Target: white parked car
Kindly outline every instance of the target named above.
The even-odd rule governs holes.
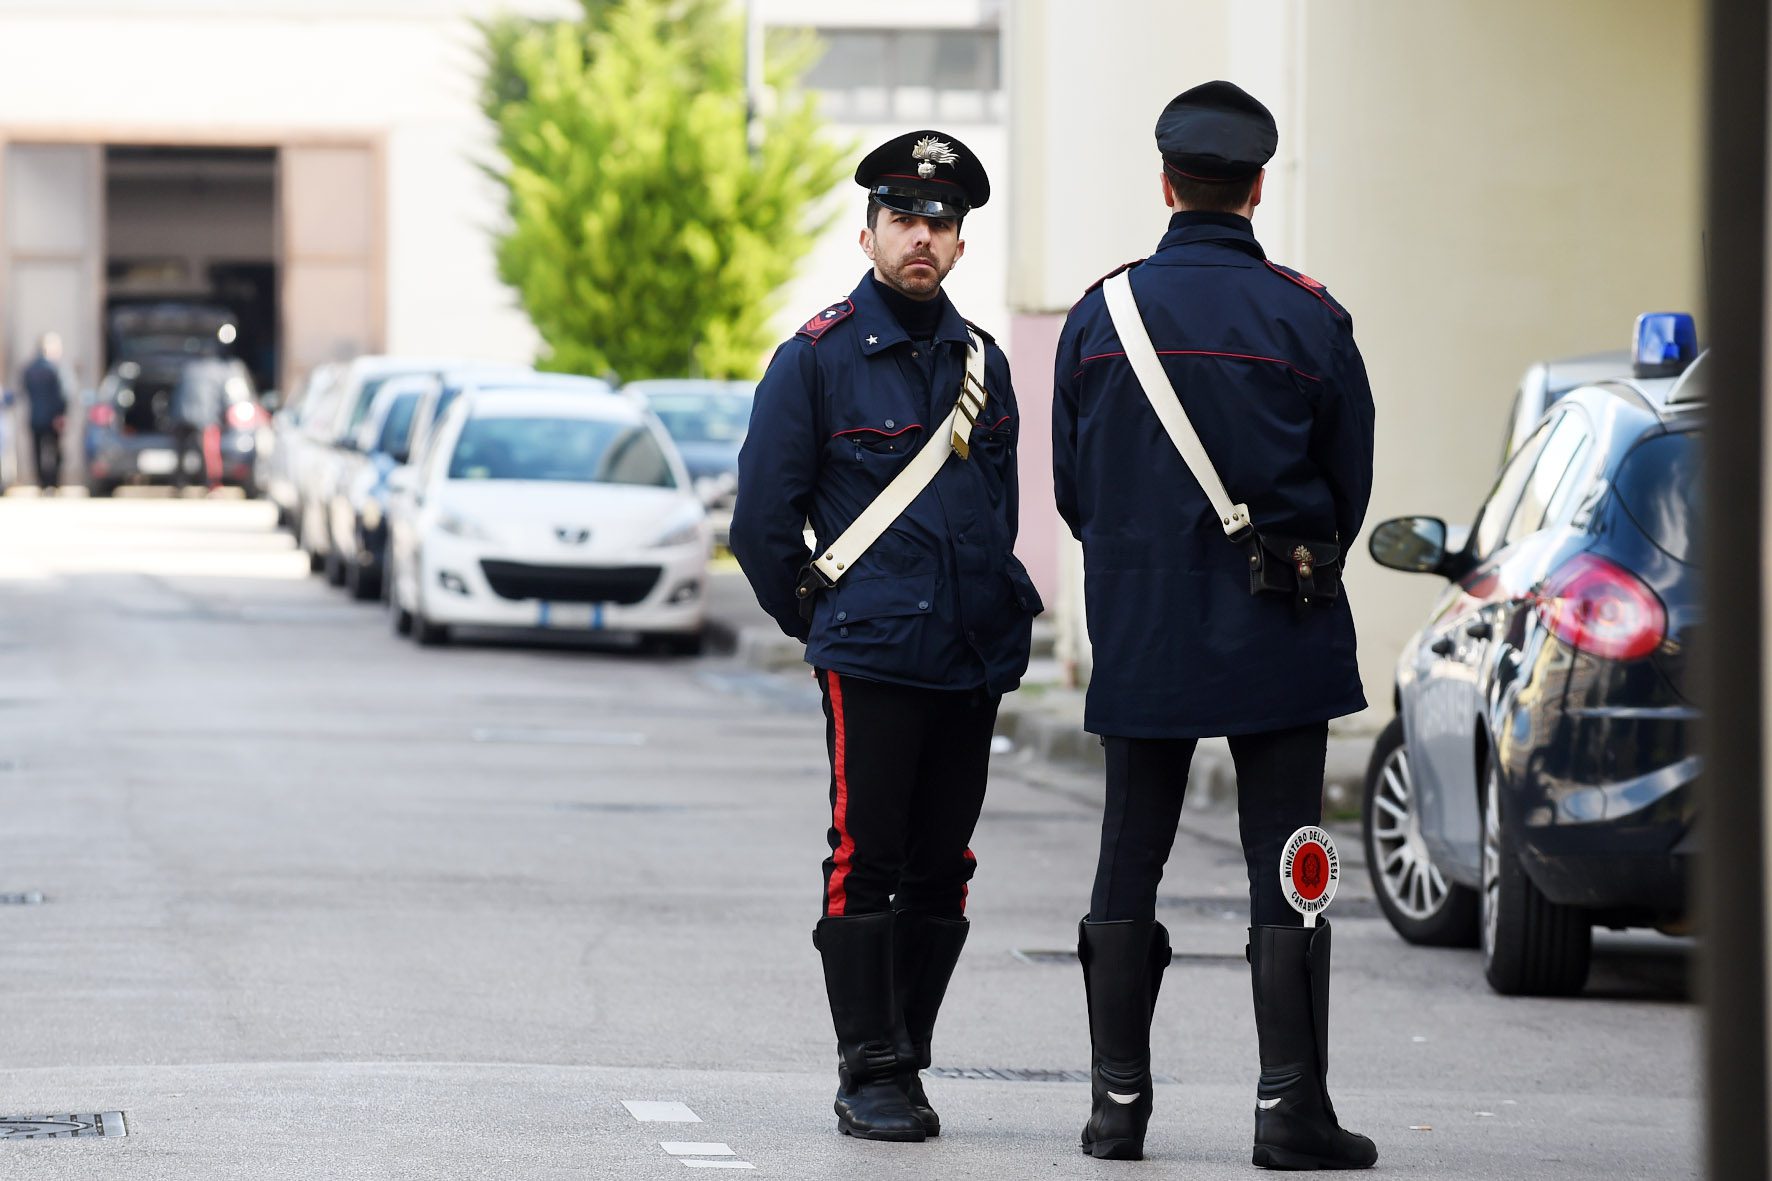
[[[558,390],[520,390],[480,387],[460,396],[414,463],[396,473],[391,533],[391,607],[396,630],[426,644],[442,643],[456,626],[634,633],[666,651],[691,654],[701,651],[711,534],[705,510],[668,435],[642,405],[618,395]]]

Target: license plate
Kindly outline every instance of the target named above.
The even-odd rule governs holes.
[[[139,452],[137,459],[137,470],[144,475],[167,475],[176,471],[177,459],[176,453],[170,450],[158,449],[150,449]]]
[[[539,626],[546,628],[575,629],[596,629],[601,627],[601,610],[599,604],[575,603],[554,603],[542,602],[539,606]]]

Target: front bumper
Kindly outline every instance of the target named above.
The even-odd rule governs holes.
[[[554,556],[504,554],[486,546],[435,533],[426,538],[418,573],[422,583],[423,614],[434,623],[462,626],[589,632],[601,631],[693,633],[702,629],[706,614],[707,548],[700,540],[690,545],[600,556],[600,560],[564,563]]]

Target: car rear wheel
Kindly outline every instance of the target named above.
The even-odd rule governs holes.
[[[96,498],[108,498],[113,496],[117,487],[114,483],[103,481],[88,481],[87,488],[89,497]]]
[[[1413,944],[1469,947],[1477,944],[1478,902],[1476,891],[1447,880],[1432,863],[1423,842],[1411,765],[1400,718],[1394,718],[1377,739],[1366,774],[1362,813],[1362,827],[1368,869],[1381,910],[1400,936]]]
[[[327,583],[334,587],[343,587],[346,583],[346,563],[343,557],[335,549],[329,548],[322,559],[322,568]]]
[[[1585,986],[1591,960],[1592,928],[1585,914],[1578,908],[1553,904],[1533,883],[1520,863],[1513,835],[1503,822],[1502,783],[1492,760],[1485,781],[1482,848],[1481,942],[1486,978],[1497,992],[1510,995],[1574,995]]]

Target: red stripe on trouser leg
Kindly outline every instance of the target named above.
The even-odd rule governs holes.
[[[965,910],[966,902],[969,896],[969,882],[961,882],[961,890],[960,909],[963,916]],[[977,862],[976,856],[968,846],[963,852],[963,857],[972,867],[975,873]],[[970,872],[967,877],[970,878]]]
[[[827,676],[834,732],[832,761],[835,786],[832,826],[839,835],[839,842],[833,853],[833,870],[828,881],[826,914],[841,917],[846,911],[845,879],[848,875],[854,850],[854,840],[847,827],[848,787],[846,768],[845,724],[841,683],[838,673],[830,672]]]

